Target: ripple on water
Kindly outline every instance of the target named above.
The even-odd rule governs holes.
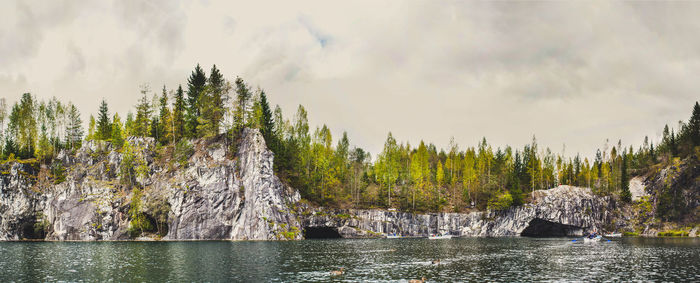
[[[0,242],[0,282],[15,281],[167,281],[317,282],[333,281],[346,282],[391,282],[426,277],[432,282],[477,281],[671,281],[687,282],[700,280],[698,261],[700,254],[700,241],[693,239],[666,241],[654,239],[626,239],[592,244],[571,241],[571,239],[485,238],[469,238],[441,241],[430,241],[425,239],[375,240],[323,240],[284,242],[226,242],[80,243]],[[339,277],[331,277],[329,272],[344,266],[346,273]],[[440,264],[432,264],[433,259],[440,259]]]

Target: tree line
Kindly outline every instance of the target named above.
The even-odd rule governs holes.
[[[258,88],[254,90],[239,77],[228,82],[214,64],[208,74],[197,64],[184,85],[171,90],[164,86],[158,95],[146,85],[141,86],[141,96],[133,110],[128,112],[124,121],[118,113],[110,114],[107,101],[102,99],[96,116],[89,115],[87,132],[84,136],[80,114],[72,103],[65,104],[53,98],[48,101],[38,101],[28,92],[7,111],[6,99],[0,99],[0,155],[4,158],[35,158],[41,162],[49,162],[62,150],[76,150],[84,140],[110,141],[119,151],[132,152],[130,148],[124,148],[126,138],[131,136],[152,137],[161,147],[175,146],[174,154],[192,139],[223,137],[231,153],[235,152],[241,131],[246,127],[259,129],[269,147],[275,154],[275,170],[281,179],[300,191],[304,199],[317,204],[344,207],[368,208],[372,207],[393,208],[409,211],[462,211],[466,209],[503,209],[527,202],[535,190],[551,188],[561,184],[591,187],[597,194],[618,195],[628,202],[630,198],[628,183],[630,176],[644,173],[659,162],[666,163],[695,154],[700,143],[700,106],[696,102],[689,122],[680,122],[677,128],[665,126],[662,139],[656,146],[647,137],[638,148],[618,142],[612,145],[608,142],[590,159],[577,155],[569,157],[540,146],[533,135],[532,142],[521,148],[508,146],[495,148],[484,138],[474,147],[460,148],[453,138],[447,149],[439,149],[433,144],[422,141],[416,146],[398,140],[389,132],[382,151],[374,158],[362,148],[352,146],[347,133],[343,132],[335,143],[330,129],[325,125],[311,129],[306,109],[300,105],[293,117],[285,118],[280,107],[271,108],[264,90]]]

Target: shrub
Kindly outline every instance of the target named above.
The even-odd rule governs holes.
[[[188,140],[182,139],[175,145],[174,154],[174,158],[181,166],[185,166],[186,165],[189,158],[194,152],[194,150],[192,144],[187,141]]]
[[[507,191],[496,195],[489,200],[487,205],[488,209],[493,210],[504,210],[510,208],[513,204],[513,199],[512,195],[508,192]]]
[[[65,169],[62,162],[57,160],[52,163],[50,169],[51,167],[51,173],[54,177],[54,184],[59,184],[65,181],[66,180]]]
[[[151,222],[142,211],[141,204],[141,198],[142,194],[140,189],[134,188],[133,193],[128,214],[130,220],[130,224],[128,230],[129,234],[134,238],[140,236],[143,232],[150,231],[154,229],[153,225]]]

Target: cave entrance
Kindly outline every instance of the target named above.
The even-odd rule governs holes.
[[[337,228],[333,227],[328,227],[322,226],[324,227],[306,227],[304,230],[304,237],[307,239],[323,239],[342,238],[338,232]]]
[[[29,240],[41,240],[45,239],[47,232],[48,224],[42,221],[38,221],[34,218],[25,220],[20,226],[19,238]]]
[[[529,222],[528,226],[521,232],[521,236],[530,237],[557,237],[574,236],[578,236],[582,234],[583,229],[580,227],[553,222],[538,218],[535,218]]]

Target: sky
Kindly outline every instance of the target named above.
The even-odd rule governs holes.
[[[421,139],[446,149],[451,137],[463,148],[476,145],[483,136],[495,147],[509,145],[520,148],[536,135],[539,145],[570,156],[578,153],[590,157],[610,139],[609,144],[639,145],[647,134],[653,142],[659,140],[663,126],[688,120],[693,105],[700,95],[700,2],[586,2],[358,1],[3,1],[0,17],[0,95],[13,104],[26,91],[41,99],[54,97],[77,104],[85,122],[104,97],[112,113],[133,111],[143,83],[158,91],[183,84],[197,63],[208,72],[214,63],[231,82],[239,75],[252,86],[263,88],[272,104],[280,104],[285,116],[291,118],[301,103],[308,110],[311,127],[327,124],[336,140],[347,130],[351,143],[377,155],[390,131],[397,140],[417,146]]]

